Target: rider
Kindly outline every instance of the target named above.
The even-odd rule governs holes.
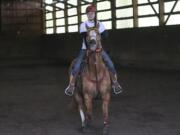
[[[80,52],[77,58],[77,60],[74,66],[71,71],[69,84],[67,88],[65,90],[65,94],[71,96],[72,96],[75,88],[75,84],[76,78],[80,70],[80,67],[83,60],[86,54],[87,43],[86,40],[86,34],[87,30],[86,25],[89,27],[95,27],[96,23],[97,23],[96,16],[96,6],[92,4],[93,5],[89,5],[86,9],[86,12],[88,20],[82,23],[81,22],[80,29],[80,33],[82,40],[82,47]],[[110,72],[110,76],[112,83],[112,87],[115,94],[118,94],[122,92],[122,89],[120,85],[117,80],[117,74],[113,63],[107,53],[103,50],[102,52],[102,56],[104,61]],[[101,38],[102,40],[106,38],[107,38],[108,35],[106,30],[104,26],[101,22],[98,21],[99,25],[99,31],[101,34]]]

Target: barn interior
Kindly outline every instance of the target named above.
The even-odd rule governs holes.
[[[78,54],[81,47],[81,43],[79,31],[79,25],[87,19],[85,11],[86,7],[92,3],[97,4],[97,19],[103,23],[107,29],[109,35],[104,43],[103,47],[112,59],[117,70],[119,80],[124,90],[123,94],[115,95],[112,92],[112,97],[110,105],[110,134],[117,135],[121,134],[126,135],[180,135],[180,119],[179,115],[180,111],[179,107],[180,99],[180,58],[180,0],[78,0],[0,0],[0,134],[5,135],[57,135],[61,134],[68,135],[79,135],[80,119],[77,110],[71,108],[71,97],[64,95],[64,90],[68,84],[68,69],[71,62]],[[94,124],[96,128],[94,135],[99,135],[103,126],[101,104],[101,100],[99,99],[94,102]]]

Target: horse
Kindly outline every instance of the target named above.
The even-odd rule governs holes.
[[[97,26],[93,28],[88,28],[90,27],[86,26],[87,30],[87,41],[88,47],[87,45],[86,61],[83,68],[79,74],[79,78],[76,82],[76,86],[74,94],[74,98],[78,106],[79,114],[80,112],[81,123],[81,127],[83,131],[91,127],[92,119],[93,103],[93,101],[99,94],[102,100],[102,108],[104,124],[102,132],[103,132],[103,135],[108,135],[109,133],[109,107],[111,96],[111,81],[109,71],[104,62],[102,57],[102,53],[103,49],[101,43],[101,35],[98,30],[99,26],[97,23]]]

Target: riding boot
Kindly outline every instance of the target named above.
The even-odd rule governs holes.
[[[114,93],[117,94],[124,92],[123,91],[122,87],[120,85],[117,80],[117,74],[112,74],[114,73],[110,72],[110,76],[112,83],[112,88]]]
[[[75,85],[76,77],[71,74],[70,77],[69,85],[68,86],[65,90],[65,94],[69,96],[73,96],[74,91],[75,89]]]

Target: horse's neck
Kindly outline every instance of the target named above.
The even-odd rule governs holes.
[[[89,58],[88,63],[88,68],[90,72],[96,72],[100,73],[104,67],[104,64],[102,58],[101,53],[94,53],[96,54],[92,54]]]

